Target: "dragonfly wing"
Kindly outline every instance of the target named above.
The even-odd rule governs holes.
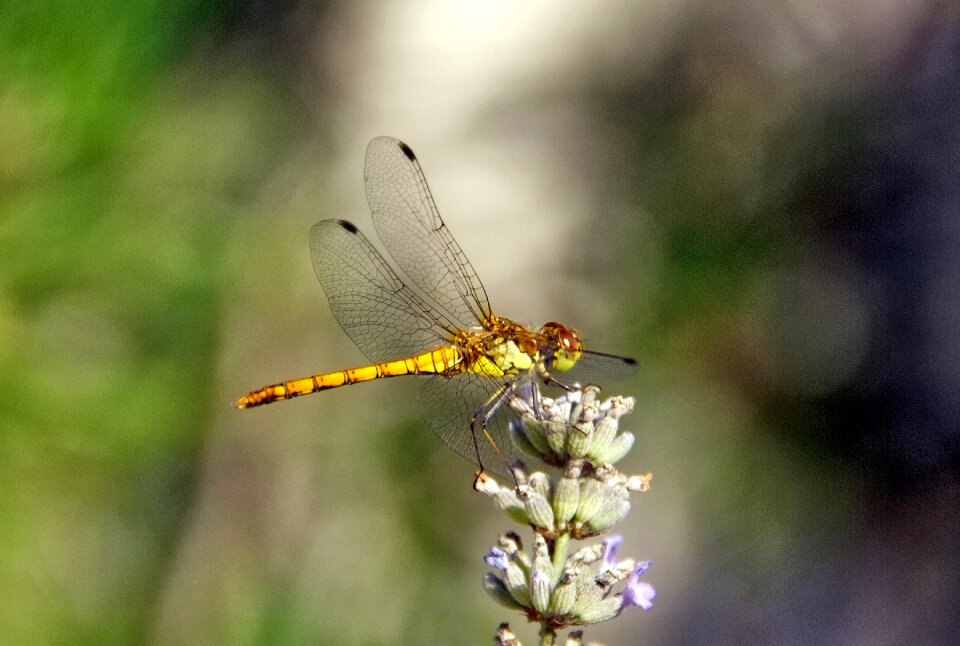
[[[476,413],[484,411],[506,382],[487,378],[471,373],[450,377],[432,374],[423,380],[420,386],[418,398],[421,410],[435,434],[450,448],[476,465],[477,455],[470,429],[470,420]],[[509,437],[508,424],[514,416],[507,402],[503,401],[488,421],[486,430],[496,447],[483,434],[478,422],[476,426],[476,438],[482,464],[477,465],[507,478],[511,477],[506,465],[517,456],[517,451]]]
[[[573,367],[567,371],[551,375],[562,383],[570,385],[577,383],[584,385],[603,385],[609,381],[614,381],[627,378],[633,375],[637,369],[637,361],[631,358],[585,350]]]
[[[315,272],[328,298],[331,310],[343,329],[370,361],[379,362],[412,356],[443,343],[448,343],[456,331],[449,320],[405,285],[369,241],[351,223],[339,220],[325,220],[315,224],[310,231],[310,249]]]
[[[395,138],[379,137],[371,141],[367,149],[365,163],[365,186],[373,221],[380,238],[393,258],[412,283],[436,303],[458,324],[464,327],[475,326],[491,314],[486,293],[472,266],[440,217],[420,165],[410,147]]]

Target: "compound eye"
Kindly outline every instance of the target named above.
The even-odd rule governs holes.
[[[564,372],[572,368],[579,359],[582,353],[582,345],[576,332],[570,329],[560,325],[556,325],[550,328],[550,332],[555,335],[557,345],[551,366],[555,371]]]
[[[558,337],[562,348],[567,351],[575,351],[579,350],[580,344],[578,337],[573,331],[564,328],[558,331]]]

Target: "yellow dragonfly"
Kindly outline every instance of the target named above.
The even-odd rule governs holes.
[[[445,444],[480,467],[505,473],[504,468],[517,453],[506,433],[511,409],[505,405],[512,397],[536,398],[541,384],[569,389],[574,382],[583,384],[627,376],[636,369],[634,359],[585,350],[576,330],[551,321],[535,331],[494,313],[478,276],[440,217],[417,158],[409,146],[394,138],[380,137],[370,141],[365,158],[365,186],[375,228],[387,250],[409,281],[405,282],[352,223],[342,220],[323,220],[311,227],[310,246],[314,269],[338,323],[370,361],[370,365],[284,381],[255,390],[233,403],[238,408],[249,408],[351,384],[404,375],[420,375],[419,405],[432,429]]]

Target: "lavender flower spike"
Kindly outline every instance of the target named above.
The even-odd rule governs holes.
[[[652,585],[640,580],[650,563],[620,556],[625,537],[606,533],[631,510],[630,495],[648,491],[651,474],[631,476],[620,472],[611,462],[624,456],[634,442],[634,435],[619,430],[619,422],[636,404],[632,398],[616,397],[600,402],[596,386],[586,386],[555,398],[511,396],[508,404],[521,421],[510,426],[515,448],[560,470],[550,474],[530,468],[521,461],[512,464],[513,483],[501,484],[488,474],[478,474],[474,489],[489,496],[512,519],[533,531],[533,555],[524,552],[516,532],[505,533],[484,558],[486,565],[498,571],[484,576],[484,590],[503,606],[520,611],[527,621],[540,624],[539,646],[558,646],[558,631],[567,627],[595,625],[615,618],[631,605],[651,610],[656,593]],[[570,543],[605,535],[602,541],[576,549]],[[583,644],[582,631],[573,631],[565,644]],[[497,643],[520,646],[514,635],[508,643],[498,634]]]

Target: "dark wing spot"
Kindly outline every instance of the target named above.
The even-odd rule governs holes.
[[[349,232],[354,234],[358,233],[358,229],[355,225],[348,221],[342,220],[338,220],[338,224]]]
[[[402,141],[398,141],[398,145],[400,149],[407,158],[411,161],[415,161],[416,157],[414,153],[410,147]]]
[[[624,357],[623,360],[626,365],[633,366],[637,365],[637,361],[635,359],[631,358]]]

